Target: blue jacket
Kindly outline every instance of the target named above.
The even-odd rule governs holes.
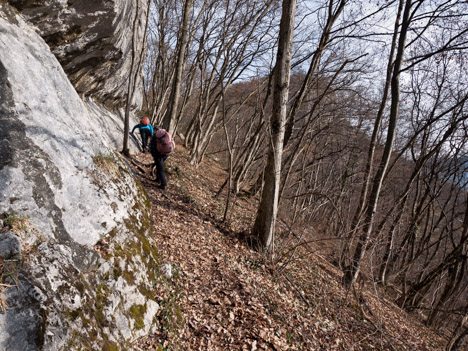
[[[153,128],[151,124],[145,125],[143,125],[139,123],[140,124],[135,125],[133,128],[131,133],[133,133],[136,128],[139,128],[140,132],[141,132],[142,129],[146,129],[150,131],[152,137],[153,133]]]

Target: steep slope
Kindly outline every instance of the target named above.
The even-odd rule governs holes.
[[[172,266],[172,277],[156,284],[154,292],[162,307],[158,315],[161,324],[157,334],[139,341],[140,348],[152,351],[160,346],[173,350],[426,350],[442,350],[445,342],[442,338],[400,309],[382,292],[375,286],[360,286],[355,292],[344,290],[340,282],[342,273],[320,255],[320,245],[311,243],[295,248],[286,245],[287,228],[280,228],[279,244],[284,254],[271,263],[246,245],[246,234],[252,224],[256,203],[254,199],[238,198],[228,223],[222,223],[224,202],[213,198],[226,175],[214,160],[206,159],[198,169],[189,165],[189,155],[180,145],[175,153],[167,160],[169,186],[165,192],[157,188],[150,174],[151,156],[141,154],[135,155],[132,163],[148,193],[153,205],[151,215],[153,226],[152,234],[164,262]]]

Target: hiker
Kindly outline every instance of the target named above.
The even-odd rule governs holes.
[[[135,125],[132,130],[131,132],[132,136],[134,131],[137,128],[139,128],[140,133],[142,141],[142,150],[144,154],[146,151],[147,143],[149,138],[153,136],[153,128],[149,121],[149,118],[145,116],[141,119],[139,124]]]
[[[150,150],[156,165],[156,182],[160,183],[159,188],[165,190],[167,183],[164,168],[164,162],[167,158],[170,153],[175,149],[175,144],[170,134],[165,130],[156,126],[156,131],[155,131],[150,143]]]

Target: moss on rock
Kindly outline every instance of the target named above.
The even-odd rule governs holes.
[[[146,304],[144,305],[138,305],[134,304],[130,309],[130,312],[135,322],[135,329],[140,330],[138,329],[143,329],[145,325],[144,322],[144,317],[147,310],[147,308]]]

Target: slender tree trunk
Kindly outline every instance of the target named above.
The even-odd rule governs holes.
[[[431,326],[439,315],[442,308],[453,295],[459,288],[463,280],[466,268],[466,260],[462,260],[448,268],[448,276],[446,280],[444,289],[439,299],[432,308],[427,319],[426,324],[427,326]]]
[[[136,2],[136,7],[132,30],[133,30],[132,37],[131,65],[129,75],[129,79],[127,92],[125,113],[124,122],[124,135],[122,151],[121,151],[125,156],[129,156],[129,149],[128,145],[129,133],[130,111],[140,71],[145,51],[146,43],[145,45],[148,26],[151,0],[147,0],[146,18],[144,32],[141,49],[136,67],[135,66],[135,61],[137,53],[137,46],[136,37],[138,18],[140,11],[140,1]]]
[[[462,343],[464,339],[468,338],[468,329],[465,324],[468,324],[468,309],[466,306],[465,308],[465,314],[460,320],[447,346],[446,347],[446,351],[454,351],[459,350]]]
[[[228,179],[228,189],[226,198],[226,202],[225,209],[223,217],[223,222],[226,222],[229,209],[231,201],[232,187],[233,165],[233,149],[231,145],[226,119],[225,95],[224,85],[222,88],[222,104],[223,104],[222,108],[223,124],[226,140],[228,155],[229,172]]]
[[[351,227],[352,233],[356,233],[360,225],[360,221],[363,210],[364,210],[372,174],[373,170],[374,156],[377,143],[377,139],[379,132],[383,115],[387,101],[393,69],[393,59],[397,41],[401,14],[403,6],[403,0],[399,0],[398,10],[394,25],[394,29],[388,63],[387,66],[386,78],[382,97],[374,124],[373,132],[371,138],[368,150],[368,153],[364,175],[364,182],[362,186],[358,207],[356,209]],[[343,259],[340,265],[345,266],[344,258],[348,255],[344,254],[349,250],[349,243],[346,243],[342,257]]]
[[[321,35],[321,37],[316,49],[304,80],[298,94],[288,115],[288,120],[285,132],[284,143],[285,148],[292,134],[296,115],[303,102],[304,99],[310,89],[312,79],[318,68],[322,56],[329,42],[330,35],[333,25],[343,10],[347,2],[346,0],[340,0],[335,10],[334,7],[334,0],[330,0],[328,6],[328,15],[326,23]]]
[[[344,282],[347,287],[351,286],[356,280],[360,272],[361,265],[372,229],[383,180],[392,152],[396,129],[396,124],[399,111],[400,95],[400,71],[404,54],[406,40],[410,19],[410,12],[412,5],[412,0],[406,0],[402,23],[396,56],[391,83],[391,102],[389,122],[386,141],[383,156],[374,179],[372,188],[367,206],[366,205],[364,224],[362,232],[355,250],[351,264],[345,271]]]
[[[185,65],[185,53],[187,45],[187,41],[189,22],[191,7],[192,9],[193,0],[186,0],[184,8],[182,28],[181,36],[178,45],[178,53],[176,69],[168,108],[165,115],[163,123],[164,128],[170,133],[174,135],[177,122],[177,116],[181,83],[183,70]]]
[[[271,136],[267,163],[265,171],[265,183],[254,226],[253,232],[258,239],[257,245],[258,249],[264,250],[268,255],[273,255],[274,249],[274,236],[278,204],[279,191],[283,146],[287,111],[286,111],[288,99],[293,36],[296,5],[296,0],[284,0],[282,6],[282,15],[281,20],[276,64],[275,68],[273,89],[273,105],[271,121]]]
[[[134,65],[136,53],[136,28],[139,12],[139,6],[140,2],[138,0],[136,3],[135,15],[133,20],[132,33],[132,42],[131,61],[131,65],[129,74],[129,78],[127,90],[124,123],[124,135],[122,152],[125,156],[129,156],[129,146],[128,148],[129,131],[130,111],[135,89],[134,79]]]
[[[405,290],[404,294],[398,299],[398,304],[403,307],[407,301],[414,305],[413,301],[417,295],[422,296],[421,292],[432,284],[437,276],[439,276],[452,265],[455,265],[462,261],[466,260],[466,248],[468,237],[468,197],[467,196],[463,223],[463,229],[458,243],[439,264],[423,277],[419,278],[415,283],[411,284],[410,288]]]

